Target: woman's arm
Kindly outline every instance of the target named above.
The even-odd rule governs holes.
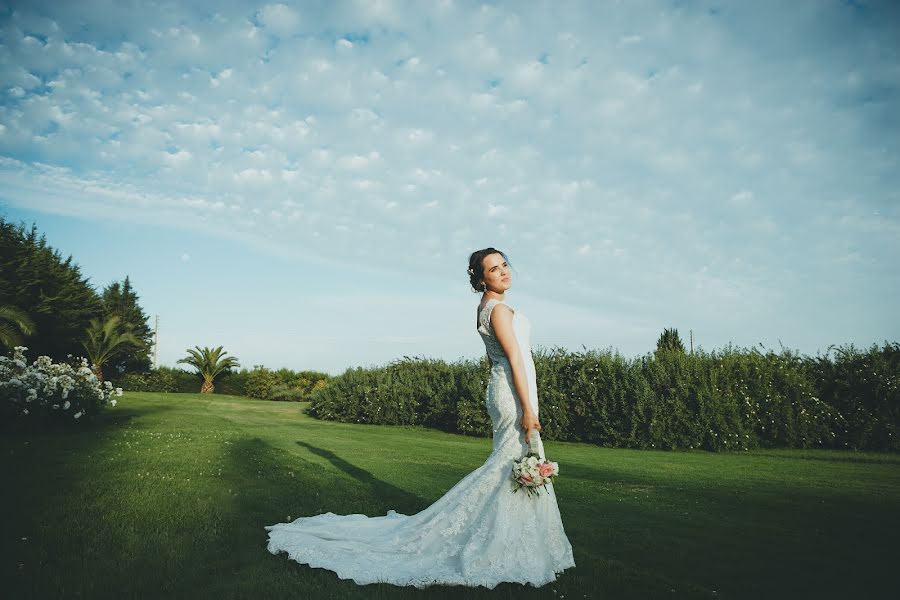
[[[526,442],[529,441],[531,429],[541,430],[541,426],[530,404],[528,384],[523,358],[512,325],[512,311],[507,305],[497,304],[491,312],[490,321],[495,335],[506,355],[512,370],[513,382],[523,410],[522,425],[526,432]]]

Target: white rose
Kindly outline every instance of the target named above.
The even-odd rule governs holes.
[[[554,462],[549,463],[552,465],[553,469],[552,473],[554,476],[557,475],[559,470],[558,463]]]
[[[528,467],[535,467],[538,463],[539,462],[537,457],[533,456],[529,456],[526,460],[525,462]]]

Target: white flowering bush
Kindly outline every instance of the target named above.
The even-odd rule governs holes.
[[[30,419],[44,417],[73,421],[96,413],[105,405],[116,406],[115,396],[122,396],[122,388],[114,388],[110,381],[100,382],[91,369],[87,359],[81,358],[81,366],[75,367],[66,363],[53,363],[49,356],[40,356],[31,365],[27,364],[24,352],[28,347],[15,346],[12,357],[0,356],[0,406],[4,419],[9,420],[22,417]]]

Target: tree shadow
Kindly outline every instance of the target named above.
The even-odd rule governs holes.
[[[296,441],[297,445],[320,457],[325,459],[338,470],[348,475],[360,483],[369,488],[373,498],[378,498],[381,506],[387,506],[403,514],[413,514],[427,506],[427,500],[413,493],[407,491],[397,486],[375,477],[372,473],[353,464],[340,457],[330,450],[318,447],[303,441]]]
[[[427,507],[430,501],[385,481],[327,449],[301,441],[296,442],[299,447],[328,462],[334,469],[323,470],[320,462],[305,459],[273,447],[260,439],[241,440],[231,451],[238,478],[261,478],[266,481],[264,486],[243,485],[237,498],[242,516],[255,521],[254,526],[270,525],[284,520],[283,514],[289,511],[292,518],[331,512],[339,515],[352,514],[384,515],[390,508],[408,516]],[[550,586],[539,588],[510,583],[501,584],[492,590],[480,587],[434,585],[423,589],[380,583],[359,585],[352,581],[340,579],[334,572],[324,568],[314,568],[293,561],[284,552],[273,556],[266,552],[256,552],[264,557],[253,557],[262,563],[250,568],[271,573],[264,588],[246,589],[248,594],[266,597],[290,597],[302,589],[305,597],[382,598],[423,598],[446,597],[527,599],[549,597]],[[234,585],[253,578],[240,576],[230,579],[230,593],[235,593]],[[261,534],[254,528],[253,542],[258,548],[258,539],[268,540],[264,530]],[[571,572],[566,572],[568,590],[575,591]],[[285,471],[285,464],[291,464],[291,471]],[[308,470],[309,476],[297,472]]]
[[[58,418],[46,419],[28,419],[18,418],[13,420],[0,422],[0,432],[12,438],[23,435],[79,436],[86,432],[94,433],[109,429],[116,428],[131,421],[136,418],[171,411],[174,407],[161,404],[136,408],[125,406],[103,408],[100,412],[89,417],[83,417],[79,422],[74,420],[70,421]]]
[[[870,456],[855,456],[844,450],[836,450],[834,454],[804,454],[789,452],[780,452],[776,450],[766,450],[764,451],[751,451],[740,453],[744,456],[791,461],[801,460],[808,461],[820,461],[834,463],[855,463],[900,465],[900,454],[886,452],[882,455]]]

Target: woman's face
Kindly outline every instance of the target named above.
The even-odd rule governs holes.
[[[490,290],[500,294],[504,293],[510,286],[510,270],[508,264],[501,254],[497,253],[493,253],[484,257],[483,262],[483,280],[486,285],[486,291]]]

